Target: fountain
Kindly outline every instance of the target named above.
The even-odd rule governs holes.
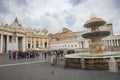
[[[66,66],[85,69],[108,69],[108,60],[112,57],[113,57],[117,60],[120,59],[120,54],[118,53],[114,53],[110,52],[106,53],[104,50],[104,47],[102,42],[102,38],[105,37],[109,36],[110,35],[110,31],[101,31],[100,28],[101,26],[105,25],[106,22],[103,19],[94,17],[92,18],[85,23],[84,26],[85,28],[89,28],[90,30],[90,32],[85,33],[81,36],[86,39],[90,39],[91,40],[91,44],[89,45],[90,49],[90,53],[79,53],[67,55],[65,55],[65,59],[66,61],[65,66]]]
[[[91,30],[91,32],[86,33],[82,35],[83,38],[90,39],[91,40],[90,49],[90,54],[102,54],[104,52],[104,48],[102,42],[101,38],[102,40],[102,38],[110,35],[110,31],[101,31],[100,32],[99,27],[104,25],[105,23],[105,21],[103,19],[94,17],[95,18],[92,18],[85,23],[84,27],[92,29]]]

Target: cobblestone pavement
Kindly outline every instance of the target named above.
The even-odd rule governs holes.
[[[50,65],[50,62],[39,62],[41,63],[28,64],[18,65],[8,66],[0,67],[0,80],[120,80],[120,72],[116,73],[111,73],[107,70],[85,70],[69,68],[65,68],[65,67],[59,64],[54,65]],[[5,65],[7,63],[16,63],[17,61],[16,62],[12,62],[8,59],[5,57],[0,57],[1,58],[0,60],[3,60],[1,64],[0,65],[3,65],[5,60],[9,60],[7,61],[5,61]],[[41,61],[45,58],[37,58],[35,59],[31,59],[28,61],[34,61],[41,60]],[[18,62],[23,62],[27,60],[24,59],[22,60],[18,60]],[[4,58],[5,58],[5,59],[2,59]]]

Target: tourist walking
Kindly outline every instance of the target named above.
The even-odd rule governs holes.
[[[9,59],[13,58],[12,57],[12,52],[10,50],[8,53]]]

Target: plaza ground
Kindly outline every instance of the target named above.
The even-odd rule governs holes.
[[[120,71],[117,73],[111,73],[107,70],[84,70],[72,68],[67,68],[62,65],[61,65],[60,61],[55,65],[50,65],[50,58],[47,58],[45,62],[45,60],[43,56],[40,56],[33,59],[34,58],[28,59],[11,60],[9,60],[7,56],[0,55],[0,80],[120,80]],[[24,63],[25,64],[20,64],[20,63]],[[8,65],[8,64],[12,64],[13,65]],[[14,65],[15,64],[17,65]]]

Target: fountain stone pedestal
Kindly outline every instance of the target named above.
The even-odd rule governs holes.
[[[112,57],[109,59],[109,71],[112,72],[118,72],[118,64],[116,60]]]
[[[94,40],[91,39],[90,52],[92,54],[103,54],[104,50],[104,49],[101,39],[97,38],[92,39]]]

